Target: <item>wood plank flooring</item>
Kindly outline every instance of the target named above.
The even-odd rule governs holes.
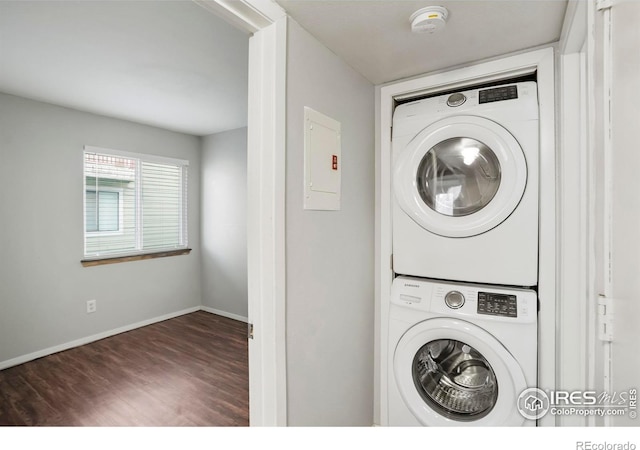
[[[249,418],[248,395],[248,353],[245,323],[199,311],[111,337],[0,371],[0,425],[75,426],[247,426]]]

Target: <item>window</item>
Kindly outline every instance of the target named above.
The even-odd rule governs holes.
[[[84,258],[94,259],[129,256],[187,248],[187,175],[188,161],[95,148],[84,147]]]
[[[85,231],[88,233],[103,232],[122,232],[122,219],[121,192],[104,187],[100,192],[89,188],[85,192],[85,206],[86,210],[85,219]]]

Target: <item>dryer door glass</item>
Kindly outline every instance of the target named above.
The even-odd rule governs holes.
[[[501,179],[501,168],[497,157],[489,147],[477,140],[465,137],[455,137],[443,141],[430,148],[420,162],[417,172],[417,185],[419,194],[423,201],[433,210],[441,214],[449,216],[464,216],[475,213],[491,202],[499,187]]]
[[[453,420],[462,421],[471,421],[479,419],[489,414],[497,402],[498,394],[498,386],[496,376],[488,361],[476,350],[463,342],[449,339],[441,339],[427,343],[419,349],[413,360],[412,371],[414,383],[422,399],[433,409],[440,414]]]

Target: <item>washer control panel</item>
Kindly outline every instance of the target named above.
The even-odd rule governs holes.
[[[482,314],[512,317],[517,317],[517,299],[516,295],[506,294],[499,294],[479,291],[478,296],[477,313]]]
[[[390,302],[394,307],[390,310],[395,316],[404,320],[414,320],[420,317],[421,313],[481,322],[535,323],[537,319],[537,293],[533,290],[529,289],[467,283],[442,282],[414,277],[399,276],[394,279],[391,290]]]
[[[455,291],[450,291],[446,294],[445,298],[445,302],[448,307],[454,309],[458,309],[462,307],[465,302],[465,297],[461,292],[453,290]]]

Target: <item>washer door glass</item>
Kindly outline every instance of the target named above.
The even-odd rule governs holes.
[[[498,394],[498,385],[496,375],[488,361],[475,349],[460,341],[449,339],[440,339],[429,342],[420,348],[413,359],[412,371],[414,383],[420,395],[427,404],[440,414],[453,420],[462,421],[470,421],[479,419],[489,414],[497,402]]]
[[[417,184],[419,195],[429,208],[441,214],[454,217],[470,215],[478,211],[491,202],[499,188],[501,179],[501,170],[499,161],[494,152],[483,143],[475,139],[466,137],[454,137],[443,141],[435,145],[425,154],[420,163],[417,172]]]

